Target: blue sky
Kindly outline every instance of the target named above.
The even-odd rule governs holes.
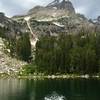
[[[24,14],[28,12],[27,11],[37,5],[45,5],[54,0],[0,0],[0,12],[4,12],[7,16],[12,16],[20,14]],[[83,14],[85,14],[86,17],[91,18],[95,18],[100,15],[100,0],[69,0],[72,1],[73,4],[75,8],[76,12]]]

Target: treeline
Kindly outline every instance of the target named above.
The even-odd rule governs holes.
[[[14,57],[18,59],[23,60],[28,62],[30,60],[31,54],[31,47],[30,38],[28,33],[24,33],[24,34],[19,35],[21,36],[16,36],[16,38],[14,39],[10,38],[6,38],[6,40],[4,41],[6,49],[4,50],[9,50],[10,52],[9,51],[10,56]]]
[[[16,57],[15,58],[29,62],[31,55],[31,45],[30,40],[29,33],[21,33],[18,35],[19,34],[15,34],[15,37],[11,37],[7,31],[7,29],[3,28],[0,27],[0,37],[3,38],[5,46],[4,51],[6,51],[4,52],[8,54],[12,57]],[[9,35],[6,35],[7,34]]]
[[[97,34],[93,34],[81,33],[83,34],[73,35],[69,35],[61,34],[60,36],[56,37],[46,36],[42,36],[39,40],[36,45],[35,60],[36,65],[38,66],[37,68],[39,72],[45,72],[50,74],[57,73],[70,73],[87,74],[94,74],[99,72],[100,64],[100,37],[99,33]]]
[[[27,68],[28,71],[32,73],[36,72],[35,71],[43,73],[51,74],[62,73],[68,73],[87,74],[94,74],[100,72],[100,35],[99,33],[89,34],[85,33],[81,33],[76,35],[65,34],[61,34],[56,37],[52,36],[41,36],[39,39],[39,40],[36,45],[35,56],[35,61],[32,62],[31,67]],[[4,38],[5,48],[6,52],[7,50],[11,51],[9,52],[10,56],[15,57],[22,60],[29,62],[30,62],[31,54],[31,49],[30,38],[28,33],[21,34],[16,36],[15,38],[11,38],[7,37],[3,34],[5,31],[5,29],[0,30],[0,37]]]

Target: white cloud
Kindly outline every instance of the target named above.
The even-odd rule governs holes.
[[[49,2],[51,1],[49,0],[0,0],[0,12],[2,12],[6,13],[7,16],[10,16],[18,14],[24,14],[25,13],[30,9],[37,5],[45,5]]]

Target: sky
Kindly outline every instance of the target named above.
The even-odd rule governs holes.
[[[54,0],[0,0],[0,12],[4,12],[6,16],[11,17],[15,15],[23,14],[27,13],[29,9],[33,8],[34,6],[39,5],[45,6],[46,5],[52,1]],[[73,5],[74,6],[77,13],[79,13],[84,14],[87,18],[91,18],[93,19],[100,15],[100,0],[69,0],[72,1]]]

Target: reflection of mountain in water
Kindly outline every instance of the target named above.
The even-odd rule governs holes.
[[[45,97],[44,100],[68,100],[62,95],[60,95],[55,92],[52,93],[52,94]]]

